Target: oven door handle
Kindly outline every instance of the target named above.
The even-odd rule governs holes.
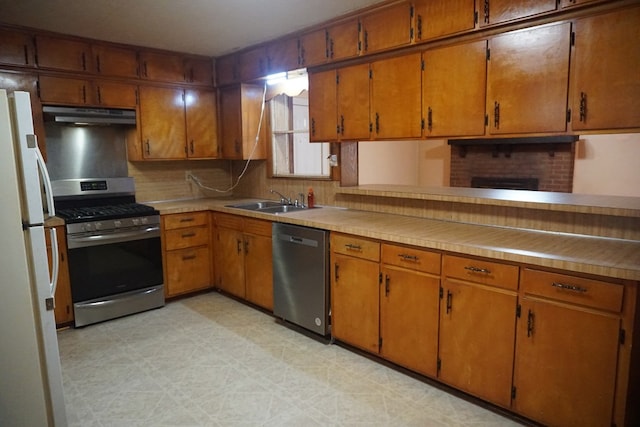
[[[109,244],[160,237],[160,226],[152,226],[141,230],[119,232],[111,234],[106,234],[86,236],[78,236],[68,235],[67,237],[69,250],[71,249]]]

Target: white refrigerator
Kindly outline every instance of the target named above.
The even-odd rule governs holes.
[[[29,92],[16,92],[9,94],[0,88],[0,249],[0,345],[0,426],[67,426],[60,361],[53,308],[53,298],[58,265],[56,239],[52,239],[53,273],[50,278],[45,239],[44,220],[54,214],[51,194],[49,180],[35,137]]]

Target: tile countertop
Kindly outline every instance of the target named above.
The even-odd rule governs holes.
[[[181,213],[202,210],[212,210],[274,221],[319,228],[392,242],[457,253],[491,258],[535,266],[539,266],[607,277],[640,281],[640,241],[615,239],[492,226],[468,224],[397,215],[362,211],[335,207],[325,207],[276,215],[226,207],[225,205],[258,199],[221,199],[217,198],[146,203],[153,206],[163,214]]]

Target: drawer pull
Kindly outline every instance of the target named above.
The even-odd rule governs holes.
[[[181,237],[183,238],[187,238],[196,236],[196,233],[192,232],[190,233],[185,233],[184,235],[183,233]]]
[[[186,218],[180,219],[181,224],[182,223],[187,222],[193,222],[195,219],[192,217],[188,218]]]
[[[552,286],[561,289],[573,291],[578,292],[585,293],[589,290],[587,289],[579,286],[567,284],[565,284],[558,282],[554,282],[550,285]]]
[[[489,270],[484,268],[480,268],[472,266],[467,266],[463,268],[470,271],[470,272],[479,273],[489,274],[492,272]]]
[[[414,255],[404,254],[397,255],[405,261],[409,261],[418,262],[419,259],[418,256]]]
[[[196,259],[196,255],[190,255],[186,256],[183,256],[182,259],[183,260],[185,261],[190,260]]]
[[[355,244],[348,243],[350,244],[345,244],[345,247],[350,250],[362,251],[362,247],[359,245]]]

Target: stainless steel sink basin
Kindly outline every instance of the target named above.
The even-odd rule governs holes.
[[[257,210],[261,210],[267,208],[277,207],[284,206],[280,202],[274,201],[257,201],[259,202],[254,202],[238,204],[234,205],[227,205],[227,207],[256,211]]]
[[[294,212],[308,209],[299,206],[289,205],[278,205],[280,206],[265,207],[267,208],[258,209],[259,212],[272,213],[277,214],[281,213]]]

